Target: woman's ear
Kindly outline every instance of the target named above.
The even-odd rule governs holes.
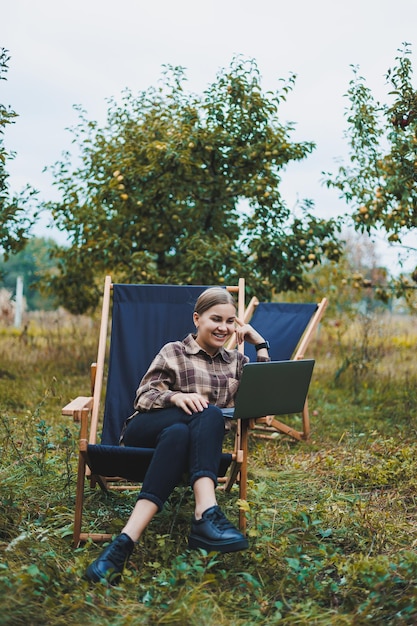
[[[193,321],[196,328],[197,330],[198,328],[199,323],[198,325],[199,316],[197,312],[194,312],[193,315]]]

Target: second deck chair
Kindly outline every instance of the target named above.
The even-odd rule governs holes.
[[[254,296],[245,311],[244,320],[252,325],[270,344],[270,356],[272,360],[299,360],[305,358],[306,350],[314,335],[327,307],[328,301],[325,297],[318,303],[296,303],[260,302]],[[250,434],[266,438],[271,438],[278,433],[283,433],[297,440],[307,440],[310,435],[310,423],[308,405],[308,399],[306,401],[302,415],[302,429],[293,428],[271,416],[260,418],[251,423]],[[245,350],[251,361],[256,359],[255,348],[246,343]]]
[[[133,411],[133,402],[138,384],[159,349],[169,341],[181,339],[194,330],[192,317],[195,300],[206,287],[161,285],[112,285],[111,276],[106,276],[105,283],[97,362],[92,368],[92,397],[80,396],[68,404],[62,411],[64,415],[70,415],[81,422],[76,501],[73,538],[75,546],[89,538],[97,542],[111,539],[111,533],[82,532],[82,524],[85,478],[89,478],[92,487],[97,483],[104,489],[132,489],[131,481],[137,483],[142,481],[153,453],[153,449],[122,447],[118,445],[121,429],[124,421]],[[239,495],[242,500],[246,500],[247,426],[244,422],[237,424],[234,447],[232,453],[223,453],[219,470],[219,482],[225,490],[229,491],[235,482],[239,482]],[[106,358],[110,307],[112,308],[111,339],[103,423],[100,444],[98,440],[101,413],[100,409]],[[244,280],[240,279],[237,287],[226,287],[237,294],[239,315],[244,314]],[[245,519],[243,509],[239,514],[239,525],[244,531]]]

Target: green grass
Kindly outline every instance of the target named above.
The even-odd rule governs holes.
[[[95,358],[97,321],[64,319],[53,322],[39,320],[22,334],[0,328],[0,625],[161,624],[235,626],[258,624],[339,625],[343,624],[417,624],[417,442],[417,374],[414,357],[417,333],[412,331],[414,319],[375,318],[371,325],[359,317],[354,325],[326,320],[312,351],[317,361],[310,397],[312,436],[308,443],[296,443],[282,436],[272,441],[250,440],[250,459],[248,529],[250,549],[243,553],[220,555],[187,551],[186,544],[193,504],[191,492],[183,487],[175,491],[164,511],[154,519],[134,553],[130,566],[118,587],[92,586],[82,578],[86,567],[102,548],[90,542],[74,550],[71,540],[75,487],[77,427],[59,414],[61,407],[77,394],[89,394],[89,364]],[[132,493],[104,495],[100,490],[88,491],[86,522],[91,530],[104,527],[115,533],[120,530],[136,498]],[[219,502],[231,519],[238,520],[237,490],[228,495],[219,492]]]

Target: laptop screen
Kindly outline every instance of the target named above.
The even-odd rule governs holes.
[[[233,419],[262,417],[268,415],[282,415],[301,412],[305,403],[315,362],[313,359],[278,361],[249,363],[244,366],[243,372],[235,402],[235,407],[232,415],[229,409],[222,410],[226,417],[233,417]]]

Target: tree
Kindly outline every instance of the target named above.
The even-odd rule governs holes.
[[[30,235],[31,226],[37,221],[37,212],[31,210],[31,200],[38,193],[28,186],[18,194],[10,196],[8,180],[9,175],[6,169],[6,162],[16,155],[12,152],[8,152],[5,147],[3,137],[6,126],[14,122],[18,114],[10,108],[0,103],[0,250],[2,247],[6,255],[12,252],[17,252],[24,247]],[[10,57],[6,49],[0,47],[0,80],[6,80],[5,76],[8,70],[8,64]]]
[[[51,286],[70,310],[81,312],[98,302],[98,288],[89,289],[97,277],[109,271],[120,281],[213,284],[231,281],[243,274],[260,296],[270,296],[272,290],[304,289],[309,268],[326,257],[338,260],[339,244],[335,235],[338,224],[313,217],[311,202],[301,203],[294,214],[287,208],[279,190],[282,171],[290,161],[303,159],[315,148],[312,142],[293,143],[289,138],[294,125],[279,123],[278,107],[293,87],[295,77],[291,76],[276,93],[262,93],[259,73],[255,62],[236,58],[200,96],[186,92],[184,68],[166,67],[160,85],[134,96],[129,90],[124,92],[121,105],[110,99],[106,124],[102,129],[79,109],[80,123],[73,131],[80,153],[80,164],[75,168],[70,153],[53,167],[55,182],[62,194],[62,200],[49,205],[58,227],[67,233],[71,245],[59,254],[59,274],[51,277]]]
[[[350,149],[350,163],[339,168],[337,175],[327,174],[327,184],[340,189],[342,196],[353,209],[354,226],[357,230],[371,234],[377,231],[385,231],[389,242],[400,245],[406,233],[415,232],[417,225],[417,94],[412,84],[412,69],[409,44],[405,44],[396,59],[396,65],[388,71],[386,78],[390,91],[391,102],[383,104],[377,101],[356,68],[347,94],[350,101],[350,107],[347,113],[348,129],[346,133]],[[402,294],[410,285],[407,277],[401,276],[394,284],[397,295]],[[412,276],[417,283],[417,267]],[[417,249],[412,249],[408,252],[415,254]]]

